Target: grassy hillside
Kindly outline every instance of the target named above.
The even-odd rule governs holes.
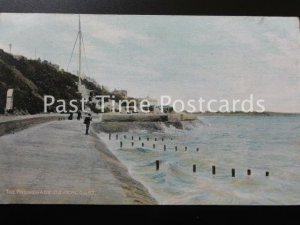
[[[80,96],[77,92],[77,87],[78,77],[70,73],[61,70],[49,62],[45,61],[28,59],[24,57],[16,57],[7,53],[0,49],[0,113],[4,113],[4,110],[6,102],[6,93],[9,88],[13,88],[15,90],[14,95],[14,112],[27,114],[28,113],[33,114],[43,112],[43,95],[52,95],[57,99],[63,99],[67,102],[72,99],[80,99]],[[84,80],[83,82],[88,89],[94,90],[94,94],[109,94],[108,91],[91,82]],[[50,110],[54,111],[55,106]]]

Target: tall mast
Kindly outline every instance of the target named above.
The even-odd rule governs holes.
[[[81,82],[81,52],[82,36],[81,27],[80,14],[79,16],[79,29],[78,33],[79,43],[79,67],[78,71],[79,81],[78,86],[79,84],[79,88],[80,90]]]

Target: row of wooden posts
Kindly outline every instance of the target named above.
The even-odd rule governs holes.
[[[123,146],[123,142],[121,140],[120,142],[120,148],[124,147]],[[164,151],[168,150],[167,149],[167,147],[165,144],[163,147]],[[144,147],[145,145],[143,141],[141,144],[141,147]],[[154,144],[152,146],[154,150],[156,147],[156,145]],[[134,142],[131,142],[131,146],[133,147],[134,146]],[[179,150],[178,149],[177,145],[176,147],[175,145],[175,151]],[[187,147],[186,145],[184,148],[186,152],[188,148]],[[199,150],[199,148],[196,148],[197,153]]]
[[[160,161],[158,160],[157,159],[155,163],[156,165],[156,170],[159,171]],[[212,174],[215,175],[216,175],[216,167],[214,164],[212,167]],[[234,177],[235,177],[235,170],[233,167],[231,171],[231,176]],[[196,170],[196,164],[193,164],[192,166],[192,170],[195,174]],[[249,168],[247,171],[247,175],[249,176],[251,175],[251,171]],[[123,146],[123,142],[121,140],[120,142],[120,148],[124,147]],[[117,141],[119,139],[119,135],[117,133],[115,137]],[[265,176],[269,177],[269,171],[266,171]],[[111,133],[109,133],[109,141],[112,138]],[[168,146],[164,145],[164,151],[166,151],[167,147]],[[133,141],[134,140],[134,136],[131,136],[131,140]],[[133,147],[134,146],[134,142],[131,142],[131,146]],[[155,143],[154,145],[153,143],[153,149],[157,148],[156,147]],[[176,147],[175,145],[175,151],[179,150],[178,149],[177,145]],[[158,139],[159,138],[154,138],[154,141],[157,141]],[[142,141],[141,146],[144,147],[144,142],[143,143]],[[187,151],[187,146],[184,147],[185,151]],[[141,137],[138,137],[138,140],[141,141]],[[128,136],[124,135],[124,139],[128,138],[126,137]],[[147,141],[151,140],[149,139],[151,138],[147,137]],[[196,148],[197,153],[199,150],[199,148]],[[164,141],[164,139],[162,136],[161,140]],[[171,139],[172,141],[172,138]]]
[[[159,171],[160,165],[160,161],[158,160],[155,161],[156,167],[156,171]],[[214,164],[212,167],[212,174],[215,175],[216,175],[216,167]],[[235,170],[233,167],[231,171],[231,176],[234,177],[235,177]],[[192,169],[192,170],[195,174],[196,170],[196,164],[193,164]],[[251,170],[249,169],[247,169],[247,175],[250,176],[251,174]],[[266,170],[265,176],[269,177],[267,176],[269,176],[269,172],[267,171]]]
[[[120,141],[120,148],[124,147],[123,146],[123,141]],[[115,137],[117,141],[118,139],[119,141],[119,136],[117,133]],[[165,145],[163,147],[165,152],[167,150],[167,146]],[[141,144],[141,147],[144,147],[145,145],[145,144],[143,141]],[[156,144],[154,144],[152,146],[154,150],[156,148]],[[109,133],[109,140],[111,140],[112,136],[111,137],[111,133]],[[131,140],[133,141],[134,140],[134,136],[131,136]],[[134,146],[134,142],[131,142],[131,146],[133,147]],[[178,149],[177,145],[176,147],[175,145],[175,151],[179,150]],[[138,140],[141,141],[141,137],[139,135]],[[151,139],[148,137],[145,139],[148,141]],[[158,139],[159,138],[154,138],[154,141],[157,141]],[[187,151],[187,146],[184,147],[185,151]],[[128,136],[124,135],[124,139],[128,138],[126,137]],[[199,148],[196,148],[196,151],[199,151]],[[164,139],[162,136],[161,140],[164,141]],[[171,139],[172,141],[172,138]]]
[[[119,136],[120,135],[116,134],[115,139],[118,140],[119,140]],[[110,132],[109,134],[109,140],[113,139],[112,138],[112,136]],[[127,135],[125,135],[124,134],[123,139],[127,139]],[[161,139],[161,141],[164,141],[165,140],[163,136]],[[134,140],[134,136],[131,136],[131,140]],[[139,135],[138,140],[141,141],[141,137]],[[154,141],[158,141],[158,138],[154,138]],[[149,137],[146,138],[148,142],[150,139]],[[173,140],[173,138],[170,139]]]

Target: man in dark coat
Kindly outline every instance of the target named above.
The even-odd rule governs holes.
[[[90,134],[89,133],[89,130],[90,124],[92,120],[91,114],[87,114],[89,115],[86,117],[85,116],[84,124],[86,124],[86,135]]]
[[[73,113],[71,112],[68,118],[68,120],[73,120]]]
[[[80,120],[81,118],[81,111],[79,109],[77,113],[78,115],[77,116],[77,120]]]

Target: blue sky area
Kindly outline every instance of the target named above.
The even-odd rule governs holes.
[[[200,16],[144,16],[122,15],[81,15],[87,62],[83,61],[83,67],[84,73],[98,81],[102,85],[107,86],[111,91],[115,88],[127,89],[130,96],[143,97],[149,96],[157,98],[161,95],[169,95],[174,99],[180,99],[184,100],[201,98],[208,99],[247,99],[253,93],[256,99],[264,99],[266,111],[293,112],[300,112],[300,35],[299,22],[297,18],[253,17],[222,17]],[[30,58],[35,58],[35,48],[37,57],[50,61],[66,69],[78,30],[78,15],[48,14],[0,14],[0,48],[9,52],[9,43],[12,43],[12,53]],[[68,71],[73,72],[77,71],[77,50]]]

